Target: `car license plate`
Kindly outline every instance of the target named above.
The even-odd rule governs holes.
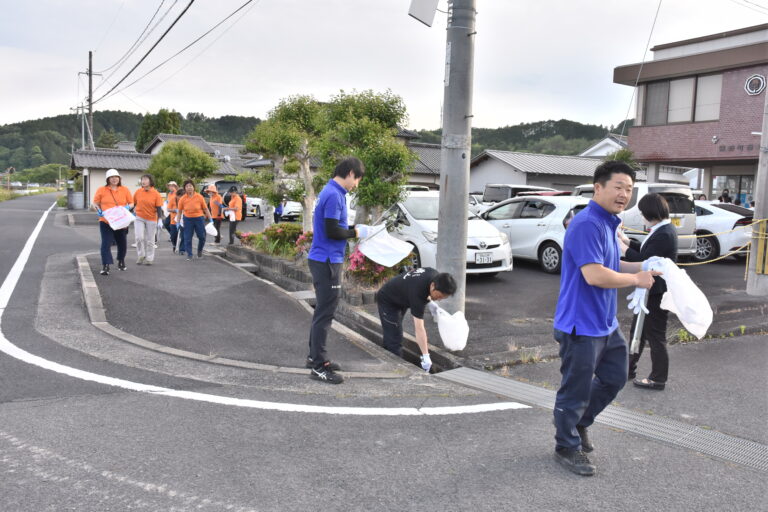
[[[672,224],[677,227],[680,227],[681,225],[681,218],[674,218],[674,217],[670,219],[671,223]]]
[[[488,264],[493,263],[493,257],[492,253],[488,252],[484,252],[480,253],[476,253],[475,256],[475,263],[478,264]]]

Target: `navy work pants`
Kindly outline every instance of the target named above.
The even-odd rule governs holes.
[[[198,254],[201,254],[206,240],[206,234],[204,221],[204,217],[189,217],[183,216],[184,223],[183,234],[183,246],[188,258],[192,256],[192,241],[193,233],[198,236]]]
[[[316,304],[313,317],[309,340],[310,357],[316,365],[320,365],[329,360],[326,350],[327,337],[341,294],[342,263],[321,262],[310,259],[308,261],[310,271],[312,275],[316,299]]]
[[[561,384],[556,396],[554,412],[554,421],[556,429],[556,449],[581,450],[581,440],[575,426],[589,427],[593,423],[596,416],[615,398],[626,382],[628,365],[628,349],[626,340],[618,328],[606,336],[597,337],[576,335],[555,329],[554,334],[556,341],[560,344],[561,372],[562,377]]]
[[[402,358],[403,323],[403,319],[405,312],[401,307],[395,306],[384,301],[378,300],[378,310],[382,326],[383,336],[383,348]]]
[[[101,239],[101,257],[102,265],[112,264],[114,263],[111,251],[111,247],[113,242],[117,245],[117,261],[124,261],[127,251],[127,242],[128,228],[114,230],[105,222],[99,222]]]

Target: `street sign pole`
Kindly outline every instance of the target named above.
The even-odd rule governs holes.
[[[763,94],[765,98],[761,137],[759,147],[759,158],[754,188],[755,204],[754,219],[768,219],[768,91],[764,91]],[[760,296],[768,296],[768,272],[765,268],[766,251],[768,251],[768,241],[759,237],[753,237],[750,252],[746,291],[749,295]],[[760,224],[755,224],[752,229],[753,234],[763,233],[768,235],[768,221],[763,221],[763,230],[760,229]],[[764,258],[763,265],[759,265],[758,256]],[[762,268],[763,274],[757,274],[757,267]]]

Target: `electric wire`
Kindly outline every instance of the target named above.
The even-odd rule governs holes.
[[[125,0],[122,0],[121,4],[107,29],[103,35],[101,39],[97,45],[95,51],[99,51],[98,50],[104,41],[114,25],[117,19],[125,4]]]
[[[182,71],[201,56],[238,23],[249,14],[252,9],[256,7],[261,0],[255,0],[255,3],[248,9],[228,27],[212,41],[202,50],[191,59],[162,81],[156,85],[139,93],[136,97],[140,97],[158,88]]]
[[[149,21],[140,34],[134,42],[129,48],[124,55],[119,58],[115,63],[108,67],[102,70],[98,71],[98,73],[103,73],[112,69],[117,66],[122,62],[129,57],[132,52],[142,40],[142,38],[164,4],[166,0],[161,0],[160,4],[152,16]]]
[[[193,4],[196,0],[191,0],[184,9],[154,44],[134,66],[113,87],[97,100],[93,101],[93,105],[102,100],[114,90],[133,73],[136,69],[150,54],[165,37],[176,24],[180,20]]]
[[[643,67],[647,54],[658,17],[663,0],[659,0],[659,1],[650,31],[642,59],[635,82],[635,86],[633,88],[625,118],[622,124],[622,129],[619,137],[623,137],[626,129],[627,123],[632,106],[632,102],[633,102]]]
[[[729,0],[733,3],[740,6],[765,15],[768,14],[768,8],[756,3],[745,0],[740,1],[734,0]]]
[[[138,78],[121,89],[121,91],[127,89],[164,65],[191,47],[209,34],[236,14],[254,1],[255,0],[248,0],[204,33],[176,53],[148,71],[143,75]],[[109,92],[100,99],[100,100],[107,96]]]

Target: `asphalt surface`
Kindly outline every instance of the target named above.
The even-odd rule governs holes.
[[[599,511],[624,509],[679,510],[758,510],[765,505],[767,474],[599,425],[592,428],[598,476],[588,479],[567,473],[552,461],[553,435],[550,410],[536,408],[442,416],[359,416],[285,412],[194,401],[152,393],[129,391],[51,372],[0,353],[0,510],[16,511],[197,510],[290,510],[327,509],[381,511],[402,510],[572,510]],[[73,257],[98,248],[92,227],[68,227],[60,215],[48,218],[2,319],[2,334],[12,343],[40,357],[83,370],[142,383],[233,398],[333,406],[394,407],[450,406],[500,402],[505,399],[451,385],[431,375],[395,380],[354,379],[338,387],[312,382],[306,376],[225,368],[145,351],[106,335],[89,324],[84,312]],[[53,202],[53,197],[29,197],[0,204],[3,241],[0,254],[0,279],[4,280],[43,210]],[[702,426],[746,415],[756,415],[722,431],[751,433],[766,406],[732,398],[698,410]],[[721,389],[754,376],[725,370],[717,375]],[[690,374],[690,390],[705,390],[715,385],[705,372]],[[708,356],[707,345],[699,345],[705,367],[723,363],[723,352]],[[756,381],[749,388],[757,397],[765,395],[765,382]]]

